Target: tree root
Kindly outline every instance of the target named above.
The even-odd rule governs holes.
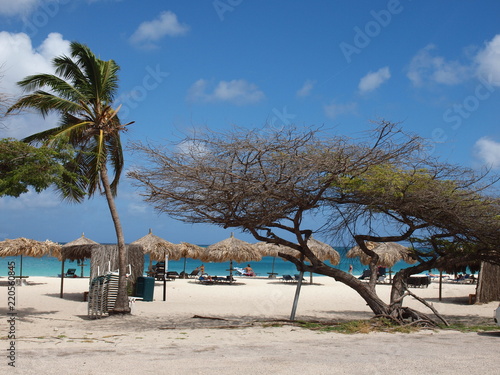
[[[437,310],[430,304],[423,299],[419,297],[407,289],[406,292],[409,295],[416,299],[423,304],[429,308],[446,326],[449,326],[449,324],[443,316],[437,312]]]

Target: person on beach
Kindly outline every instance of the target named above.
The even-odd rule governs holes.
[[[248,276],[254,276],[256,275],[252,268],[251,267],[249,263],[244,269],[245,271],[245,275]]]
[[[349,266],[349,272],[348,270],[349,274],[351,274],[352,276],[353,270],[353,266],[351,263]]]
[[[197,271],[197,275],[201,276],[202,275],[205,273],[205,269],[204,264],[200,264],[202,265],[197,267],[193,270],[192,274],[193,273]]]

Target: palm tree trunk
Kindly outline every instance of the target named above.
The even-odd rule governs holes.
[[[102,183],[104,188],[105,194],[114,225],[117,239],[119,262],[118,260],[119,268],[119,279],[117,299],[114,308],[113,313],[122,314],[128,314],[131,312],[128,301],[127,289],[126,266],[126,247],[122,228],[115,202],[111,190],[106,166],[104,165],[101,169],[100,174]]]

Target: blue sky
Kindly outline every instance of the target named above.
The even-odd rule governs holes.
[[[496,170],[500,167],[500,23],[500,2],[391,0],[387,1],[209,0],[200,1],[64,0],[0,0],[0,92],[20,95],[16,82],[28,75],[43,72],[52,73],[52,57],[67,53],[70,40],[85,43],[102,59],[114,59],[120,66],[120,89],[116,104],[122,104],[121,115],[123,121],[136,121],[124,136],[124,144],[132,140],[151,141],[174,140],[199,128],[228,129],[234,126],[263,129],[292,124],[299,126],[322,126],[332,132],[355,137],[371,127],[370,121],[382,118],[401,123],[404,129],[429,139],[434,146],[433,154],[445,161],[475,168],[487,165]],[[98,242],[115,242],[114,230],[104,197],[96,197],[79,205],[61,203],[54,193],[47,191],[40,194],[28,193],[19,198],[0,198],[0,239],[26,237],[40,240],[71,241],[82,233]],[[147,234],[148,230],[172,242],[213,243],[228,237],[231,231],[208,225],[188,225],[157,214],[145,204],[124,175],[117,200],[127,243]],[[32,113],[4,120],[0,136],[21,138],[53,126],[55,117],[44,120]],[[127,168],[134,165],[134,156],[127,153]],[[236,232],[237,237],[254,242],[250,236]]]

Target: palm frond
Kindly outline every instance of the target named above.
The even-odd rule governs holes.
[[[18,82],[18,85],[22,87],[24,91],[34,91],[39,90],[45,88],[49,88],[60,97],[77,102],[84,98],[80,92],[72,85],[63,79],[59,77],[49,74],[38,74],[36,75],[29,76],[24,79]]]
[[[54,111],[61,115],[57,127],[25,137],[24,141],[31,143],[37,142],[52,146],[60,142],[66,142],[74,147],[75,152],[74,161],[75,165],[68,165],[68,171],[79,174],[80,178],[78,187],[85,189],[90,197],[101,187],[101,176],[100,171],[110,163],[113,169],[113,179],[111,185],[112,194],[116,195],[118,183],[124,165],[120,133],[124,128],[111,104],[118,88],[118,76],[119,66],[112,60],[104,61],[95,56],[86,45],[75,42],[71,42],[71,56],[58,56],[53,61],[56,75],[45,74],[31,75],[18,83],[27,91],[35,91],[20,99],[10,110],[29,108],[36,109],[44,116]],[[72,197],[76,200],[80,199],[78,189],[71,191],[61,185],[62,196]],[[68,178],[75,177],[70,174]]]
[[[8,111],[10,114],[13,110],[29,108],[36,109],[45,117],[52,111],[57,111],[62,113],[67,112],[76,112],[82,109],[79,104],[69,100],[64,99],[44,91],[39,90],[31,94],[21,97]]]

